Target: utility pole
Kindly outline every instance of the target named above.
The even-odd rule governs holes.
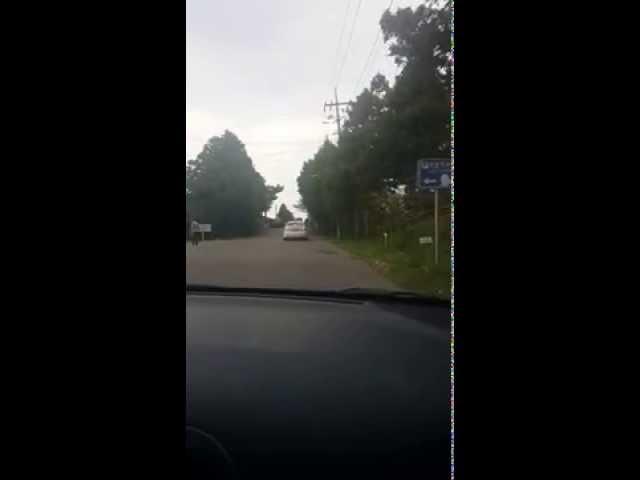
[[[325,102],[324,107],[324,112],[328,106],[330,108],[335,107],[336,111],[336,119],[338,138],[339,139],[341,135],[340,112],[340,107],[346,105],[350,105],[354,102],[339,102],[338,99],[337,88],[338,87],[334,88],[335,102],[333,103],[329,103]]]
[[[335,100],[334,103],[329,103],[325,102],[323,110],[326,112],[327,107],[336,109],[336,119],[338,139],[339,141],[341,136],[340,111],[340,106],[353,105],[353,102],[339,102],[338,97],[337,91],[337,87],[334,87],[334,96]],[[339,217],[336,221],[336,235],[338,240],[342,239],[341,238],[341,234]]]

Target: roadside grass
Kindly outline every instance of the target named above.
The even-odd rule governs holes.
[[[355,257],[362,259],[382,275],[400,288],[431,296],[449,299],[451,288],[450,234],[449,216],[440,216],[439,265],[435,266],[434,251],[434,245],[419,245],[420,236],[433,236],[434,232],[433,220],[426,220],[418,223],[402,231],[392,232],[386,247],[382,235],[364,239],[328,239],[333,243]]]

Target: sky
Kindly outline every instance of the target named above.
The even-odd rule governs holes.
[[[325,102],[334,101],[334,87],[337,86],[339,101],[353,100],[377,72],[385,74],[392,84],[398,70],[388,55],[380,33],[377,43],[380,17],[391,0],[187,0],[186,72],[187,76],[186,105],[186,160],[195,158],[209,138],[230,130],[244,143],[257,171],[261,173],[268,184],[281,184],[285,187],[272,208],[271,216],[282,202],[298,216],[307,216],[293,207],[300,201],[296,179],[305,161],[311,158],[325,139],[336,140],[336,120],[328,120],[323,108]],[[394,0],[391,10],[422,4],[422,0]]]

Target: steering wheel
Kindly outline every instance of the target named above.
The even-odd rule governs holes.
[[[233,462],[227,451],[222,446],[213,436],[197,428],[190,426],[186,426],[186,445],[188,478],[195,480],[198,479],[228,479],[235,478],[236,474]]]

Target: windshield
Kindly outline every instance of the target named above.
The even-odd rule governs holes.
[[[450,299],[451,285],[452,164],[451,7],[447,1],[331,0],[301,2],[291,0],[231,1],[187,0],[186,255],[187,284],[232,287],[322,290],[362,289],[409,292]]]

